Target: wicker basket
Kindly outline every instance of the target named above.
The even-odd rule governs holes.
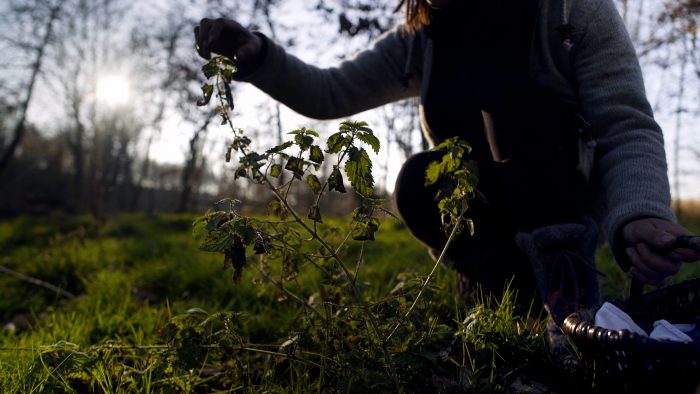
[[[697,392],[700,381],[700,341],[685,343],[651,339],[625,330],[617,331],[596,327],[590,322],[575,313],[567,317],[562,328],[576,346],[598,390],[605,392],[657,392],[672,393]],[[654,320],[665,319],[672,322],[693,322],[700,313],[700,278],[633,297],[625,303],[617,306],[626,311],[643,329],[648,329]]]

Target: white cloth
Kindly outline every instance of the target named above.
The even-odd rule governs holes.
[[[693,340],[687,335],[683,332],[677,327],[665,320],[661,320],[654,322],[654,328],[649,337],[653,339],[664,340],[668,340],[686,342],[692,342]]]
[[[665,320],[660,320],[653,322],[654,329],[650,335],[635,323],[629,315],[611,303],[605,302],[597,312],[595,318],[595,326],[612,330],[626,330],[658,340],[667,340],[683,342],[692,342],[693,340],[683,332],[689,332],[696,328],[694,324],[680,324],[674,325]]]
[[[634,322],[630,316],[620,309],[611,303],[605,302],[597,312],[595,318],[595,326],[596,326],[612,330],[626,330],[645,336],[649,336],[646,332]]]

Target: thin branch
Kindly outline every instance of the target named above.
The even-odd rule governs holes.
[[[75,295],[69,292],[49,283],[39,279],[25,275],[10,269],[4,266],[0,265],[0,272],[2,272],[13,277],[30,284],[42,287],[57,293],[66,298],[71,299],[75,298]]]

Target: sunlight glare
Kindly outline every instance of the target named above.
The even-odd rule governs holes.
[[[120,106],[126,104],[129,100],[131,95],[130,92],[129,81],[125,76],[116,74],[111,74],[100,77],[97,82],[96,93],[96,100],[109,106]]]

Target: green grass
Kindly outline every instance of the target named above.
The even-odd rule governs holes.
[[[17,321],[15,333],[6,329],[0,335],[0,392],[189,392],[238,391],[303,392],[393,390],[383,370],[382,359],[357,310],[330,309],[336,315],[346,314],[350,317],[335,318],[336,326],[324,326],[311,318],[296,303],[273,286],[253,283],[257,275],[254,269],[247,269],[240,283],[234,283],[219,254],[199,252],[190,232],[193,215],[118,215],[101,224],[88,217],[56,215],[49,217],[21,217],[0,223],[1,265],[60,287],[78,296],[68,300],[48,290],[0,273],[0,323],[24,319],[31,322],[25,327]],[[531,388],[556,386],[557,382],[545,379],[554,360],[548,358],[540,321],[513,315],[513,303],[489,301],[469,306],[454,297],[454,273],[442,268],[412,318],[412,328],[403,325],[388,347],[403,384],[415,391],[470,387],[474,391],[504,391],[516,382]],[[378,317],[401,315],[411,298],[405,294],[383,298],[401,281],[407,290],[420,284],[413,271],[425,276],[433,264],[423,249],[396,221],[385,219],[374,243],[353,243],[339,252],[354,270],[361,249],[364,257],[359,282]],[[333,289],[314,271],[302,266],[300,276],[284,285],[307,301]],[[606,298],[625,297],[624,275],[613,264],[608,250],[599,252],[599,266],[606,274],[601,287]],[[477,315],[482,326],[476,329],[463,323],[465,317]],[[684,277],[698,275],[697,265],[685,267]],[[388,318],[379,322],[387,332],[394,322]]]

